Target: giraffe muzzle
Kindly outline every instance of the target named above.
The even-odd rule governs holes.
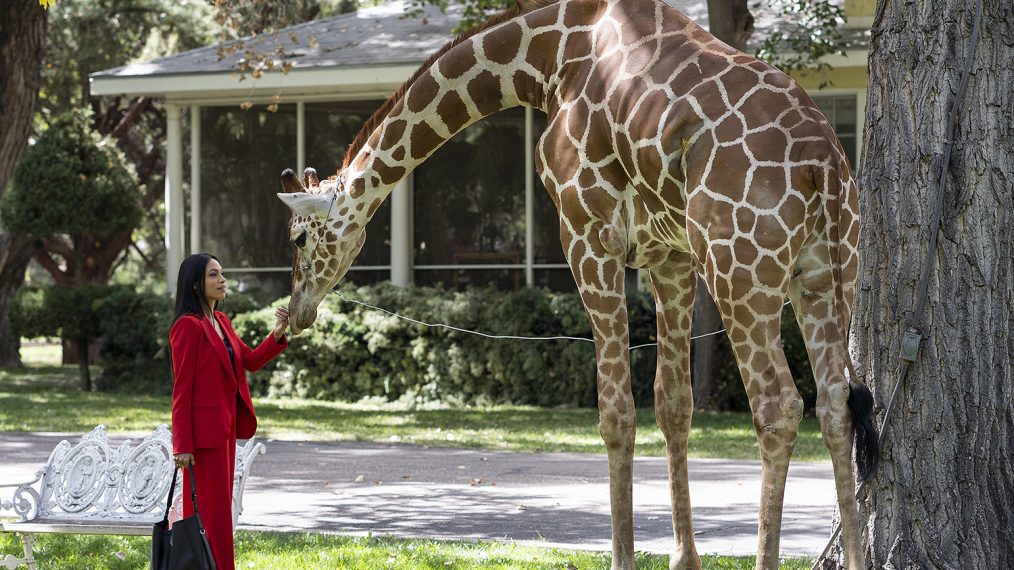
[[[317,310],[315,306],[304,306],[302,307],[290,307],[290,313],[292,316],[290,319],[289,329],[292,334],[296,335],[312,326],[316,319],[317,315]]]

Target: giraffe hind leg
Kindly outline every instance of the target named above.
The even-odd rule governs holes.
[[[757,569],[776,570],[779,566],[780,531],[784,493],[788,467],[803,411],[803,402],[792,380],[781,345],[780,328],[784,292],[768,287],[764,283],[778,282],[779,276],[744,272],[742,280],[716,278],[715,267],[730,266],[730,261],[713,258],[715,262],[705,267],[706,281],[717,304],[729,337],[749,399],[762,462],[762,484],[758,531]]]
[[[789,288],[789,296],[805,343],[817,386],[816,414],[820,423],[823,439],[831,455],[842,528],[842,538],[849,570],[857,570],[864,567],[859,535],[859,520],[855,490],[855,478],[852,462],[853,440],[853,414],[849,404],[854,398],[845,374],[844,358],[848,358],[834,311],[834,289],[826,253],[826,244],[805,248],[796,265],[795,275]]]

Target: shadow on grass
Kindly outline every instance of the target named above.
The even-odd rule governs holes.
[[[399,404],[370,405],[302,400],[257,398],[255,404],[258,412],[260,437],[308,440],[346,440],[477,448],[514,451],[604,453],[604,446],[598,432],[598,412],[594,409],[565,409],[506,406],[414,408]],[[101,422],[112,432],[148,432],[160,423],[170,423],[170,398],[111,392],[81,393],[77,387],[77,369],[72,366],[33,365],[22,369],[0,369],[0,431],[86,432]],[[690,456],[735,459],[758,459],[757,445],[749,414],[696,412],[688,445]],[[665,444],[652,409],[637,410],[637,454],[643,456],[665,456]],[[803,419],[794,457],[798,461],[828,460],[815,418]]]
[[[341,568],[345,570],[372,570],[378,568],[432,570],[508,570],[554,570],[571,567],[582,570],[608,569],[610,560],[607,553],[568,550],[495,542],[448,542],[432,540],[406,540],[387,537],[353,537],[316,534],[237,531],[236,536],[236,568],[269,568],[275,570],[302,570],[308,568]],[[36,555],[41,567],[56,570],[88,568],[122,570],[146,567],[151,539],[144,537],[65,535],[39,535],[36,545]],[[705,570],[745,570],[754,568],[753,557],[738,558],[707,556],[702,558]],[[637,566],[645,570],[664,570],[668,568],[668,556],[637,553]],[[0,552],[11,553],[21,550],[15,535],[0,533]],[[809,568],[809,560],[790,559],[782,562],[781,569],[796,570]]]

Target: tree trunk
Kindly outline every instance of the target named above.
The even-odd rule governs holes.
[[[709,28],[710,33],[730,46],[741,51],[745,49],[746,43],[753,31],[753,17],[749,10],[747,0],[708,0]]]
[[[693,322],[693,335],[707,335],[692,341],[692,390],[695,410],[714,409],[714,400],[718,385],[719,362],[724,358],[731,358],[727,344],[723,342],[723,335],[708,334],[723,329],[723,323],[715,303],[706,288],[703,281],[699,279],[695,299]]]
[[[39,85],[46,25],[46,13],[36,0],[6,0],[0,3],[0,103],[0,197],[4,193],[10,178],[27,145],[32,124]],[[0,366],[20,366],[19,341],[10,329],[9,314],[10,300],[21,285],[32,249],[31,241],[23,237],[8,235],[0,230]]]
[[[18,367],[22,365],[19,352],[20,346],[20,337],[11,329],[9,315],[12,299],[23,281],[26,269],[30,260],[33,247],[31,241],[28,237],[19,235],[0,233],[0,367]]]
[[[894,405],[879,469],[869,482],[870,491],[862,505],[868,559],[874,568],[969,569],[1014,568],[1014,476],[1014,236],[1014,16],[1008,0],[984,0],[979,40],[953,134],[954,144],[946,181],[938,244],[927,253],[950,111],[972,43],[975,0],[938,0],[931,2],[880,2],[872,33],[865,135],[860,174],[861,260],[853,329],[859,374],[864,374],[882,411],[899,379],[899,343],[916,310],[920,273],[931,256],[934,260],[921,324],[922,346]]]
[[[719,361],[731,357],[727,344],[721,335],[709,335],[693,341],[692,386],[695,409],[708,409],[712,407],[718,384]],[[710,32],[718,38],[736,49],[744,50],[748,39],[753,31],[753,18],[749,11],[746,0],[709,0],[708,4]],[[703,283],[699,281],[695,300],[693,320],[693,335],[707,334],[721,329],[723,324],[715,304]]]
[[[89,344],[87,341],[76,341],[74,343],[78,353],[79,381],[79,386],[80,390],[87,393],[91,391],[92,385],[90,372]]]

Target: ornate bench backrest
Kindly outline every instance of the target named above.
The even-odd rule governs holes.
[[[162,424],[135,446],[129,438],[114,450],[109,445],[104,425],[99,425],[73,445],[65,439],[57,445],[35,480],[18,487],[11,502],[6,504],[24,521],[39,519],[56,520],[127,522],[154,522],[162,518],[173,470],[171,433],[167,425]],[[237,448],[233,500],[235,521],[242,509],[242,494],[253,457],[265,447],[252,439]],[[178,502],[182,479],[178,478],[176,496]]]
[[[56,446],[39,475],[38,488],[24,484],[15,492],[14,511],[24,520],[43,518],[93,519],[114,521],[123,520],[155,520],[161,518],[172,473],[171,433],[165,424],[159,426],[135,446],[131,440],[126,440],[115,450],[110,447],[104,425],[99,425],[73,445],[65,439]]]

